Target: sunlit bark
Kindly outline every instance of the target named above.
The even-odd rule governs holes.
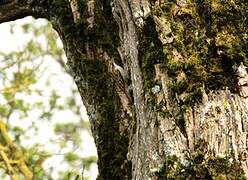
[[[96,0],[78,1],[70,0],[34,1],[14,1],[0,6],[0,22],[12,20],[29,15],[46,18],[50,21],[62,40],[68,60],[67,66],[77,85],[90,118],[92,131],[97,146],[99,159],[99,179],[158,179],[170,177],[175,178],[215,178],[225,176],[229,178],[244,178],[248,171],[247,150],[247,125],[248,115],[247,84],[247,73],[245,69],[247,65],[247,8],[245,1],[239,0],[227,2],[216,0],[182,0],[168,1],[128,0],[100,1]],[[122,67],[127,77],[123,78],[114,66],[114,62]],[[238,70],[243,62],[244,72],[241,76]],[[29,10],[22,11],[22,7]],[[220,162],[227,163],[222,166]]]

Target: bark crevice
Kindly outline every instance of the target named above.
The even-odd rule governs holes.
[[[69,70],[74,78],[86,107],[91,121],[93,135],[98,149],[99,159],[99,179],[158,179],[173,176],[173,178],[198,177],[219,177],[221,173],[216,173],[219,167],[211,168],[215,163],[222,169],[231,167],[228,177],[244,177],[240,167],[248,173],[247,152],[247,120],[248,116],[247,85],[247,77],[240,75],[234,66],[247,68],[247,27],[246,23],[247,7],[243,1],[215,1],[211,3],[207,0],[201,1],[196,0],[192,1],[186,0],[169,1],[127,0],[101,1],[97,0],[75,1],[71,4],[67,0],[41,1],[32,0],[29,4],[24,1],[10,1],[6,4],[0,4],[0,22],[13,20],[29,15],[37,17],[44,17],[50,20],[63,42],[68,61]],[[114,63],[122,66],[125,73],[129,76],[125,80],[114,67]],[[240,175],[234,176],[231,169],[235,170]],[[178,166],[177,172],[171,167]],[[183,170],[187,173],[177,174]]]

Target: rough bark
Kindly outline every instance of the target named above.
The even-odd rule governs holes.
[[[51,22],[63,41],[65,51],[68,58],[68,68],[74,78],[88,112],[95,141],[97,146],[99,159],[99,179],[163,179],[170,178],[212,179],[216,178],[243,179],[248,176],[247,143],[248,97],[248,76],[245,68],[248,64],[247,59],[247,2],[240,0],[231,1],[211,0],[160,0],[156,1],[140,0],[90,0],[84,1],[74,0],[68,1],[62,0],[44,1],[4,1],[0,6],[0,23],[29,15],[46,18]],[[121,77],[121,73],[114,67],[114,62],[123,67],[126,77]]]

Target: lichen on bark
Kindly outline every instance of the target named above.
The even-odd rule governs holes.
[[[243,83],[235,72],[235,66],[240,67],[242,61],[247,68],[247,3],[243,0],[224,1],[220,0],[128,0],[102,1],[98,0],[76,1],[78,14],[73,14],[70,2],[65,0],[41,1],[21,1],[21,6],[32,7],[28,15],[48,18],[61,37],[68,60],[68,67],[75,80],[88,112],[92,126],[92,130],[98,150],[99,158],[99,179],[130,179],[183,178],[196,176],[200,178],[221,178],[225,175],[229,177],[243,177],[242,168],[247,174],[247,140],[248,100],[239,93]],[[121,92],[117,82],[120,77],[113,67],[113,62],[118,62],[129,76],[122,86],[129,93],[131,101]],[[197,147],[199,141],[207,142],[204,148],[205,156]],[[233,163],[227,162],[227,158],[233,158]],[[233,175],[234,169],[240,176]],[[20,17],[19,14],[10,20]]]
[[[198,1],[176,1],[172,0],[156,2],[153,6],[153,12],[156,28],[159,34],[159,38],[163,44],[166,61],[156,69],[156,74],[160,74],[160,79],[164,92],[171,95],[169,99],[175,103],[170,104],[171,107],[176,103],[179,109],[179,114],[183,114],[183,128],[186,133],[187,145],[191,150],[190,154],[194,153],[196,142],[202,137],[208,144],[207,148],[210,152],[207,153],[210,155],[229,155],[233,157],[232,150],[228,150],[226,146],[228,144],[234,148],[235,153],[234,158],[242,168],[247,169],[247,165],[238,159],[239,153],[243,154],[247,150],[236,148],[236,146],[244,146],[234,141],[244,141],[237,137],[239,133],[245,136],[246,132],[237,132],[232,134],[233,129],[232,122],[236,124],[246,121],[246,115],[240,118],[236,115],[224,114],[225,110],[223,111],[213,112],[213,108],[217,108],[214,104],[219,104],[219,109],[227,109],[232,114],[239,114],[239,112],[228,108],[241,105],[244,108],[239,108],[242,113],[247,114],[245,108],[247,101],[237,96],[238,90],[234,66],[242,63],[247,64],[247,54],[246,50],[247,42],[247,23],[242,23],[246,21],[247,8],[244,1],[232,1],[232,2],[208,0]],[[174,114],[174,120],[176,119],[175,114],[175,108],[169,108],[163,103],[160,111],[168,117]],[[229,135],[231,139],[221,140],[217,132],[219,128],[224,131],[223,122],[224,126],[229,129]],[[242,100],[232,106],[226,105],[238,99]],[[161,69],[169,75],[162,78]],[[221,96],[226,103],[220,104],[219,99]],[[210,113],[217,122],[211,122]],[[225,120],[231,117],[232,121]],[[176,152],[177,156],[182,153]],[[213,141],[218,141],[218,145]],[[176,123],[179,128],[180,124]],[[199,127],[199,131],[195,129]],[[214,127],[218,129],[211,129]],[[219,122],[217,116],[220,120]]]
[[[166,69],[171,79],[171,84],[172,91],[177,93],[180,99],[185,102],[191,102],[200,101],[201,89],[202,86],[207,89],[219,89],[223,87],[227,87],[234,92],[238,90],[235,84],[235,77],[233,69],[233,65],[237,65],[241,62],[247,63],[247,55],[246,51],[247,41],[247,36],[246,19],[247,9],[244,2],[240,1],[229,2],[216,0],[174,1],[163,1],[163,3],[154,5],[153,11],[157,21],[157,27],[161,26],[164,27],[163,32],[168,32],[160,38],[164,42],[164,51],[167,56]],[[166,38],[172,38],[171,42],[166,43]],[[232,75],[234,78],[230,78]]]

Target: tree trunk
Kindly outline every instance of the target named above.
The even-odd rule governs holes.
[[[62,40],[68,60],[68,69],[75,80],[84,103],[87,109],[98,153],[99,179],[133,179],[137,180],[156,179],[242,179],[248,178],[248,98],[247,51],[248,29],[247,25],[248,5],[244,0],[223,1],[219,0],[89,0],[82,1],[72,0],[15,1],[8,0],[0,3],[0,23],[31,15],[37,18],[46,18],[50,21]]]

